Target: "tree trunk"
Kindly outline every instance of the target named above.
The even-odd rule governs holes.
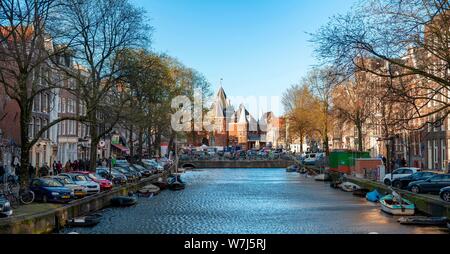
[[[137,150],[139,159],[142,160],[143,158],[143,129],[141,128],[139,128],[138,141],[138,148]]]
[[[300,136],[300,152],[302,155],[304,151],[303,150],[303,146],[304,138],[302,133]]]
[[[133,161],[134,153],[134,149],[133,134],[133,125],[131,125],[129,131],[130,139],[129,137],[130,155],[130,156]]]
[[[20,184],[22,187],[27,186],[29,186],[30,180],[29,168],[30,164],[30,152],[31,148],[29,145],[28,124],[29,120],[29,115],[25,113],[26,114],[21,114],[20,120],[21,128],[21,148],[20,171],[18,175],[19,175],[20,179]],[[36,175],[34,175],[30,176],[32,177]],[[35,173],[36,174],[36,170]]]
[[[362,127],[362,123],[359,121],[358,120],[356,124],[358,135],[358,150],[359,152],[363,152],[364,148],[363,147],[363,138]]]
[[[91,142],[90,151],[90,170],[94,170],[96,168],[97,164],[97,149],[99,141],[98,134],[97,124],[96,113],[90,113],[94,115],[92,116],[94,117],[90,116],[91,123],[89,127],[90,129]]]
[[[147,141],[148,153],[150,157],[153,157],[153,147],[151,127],[149,127],[148,130]]]
[[[20,185],[23,187],[29,186],[30,182],[29,165],[30,167],[30,151],[32,147],[30,146],[29,127],[29,123],[31,119],[31,108],[28,107],[28,103],[27,90],[22,88],[23,93],[21,96],[21,101],[26,103],[21,103],[20,108],[21,109],[20,116],[21,153],[20,164],[20,171],[18,174],[20,178]],[[22,85],[23,87],[24,83],[26,88],[26,81],[23,81]]]

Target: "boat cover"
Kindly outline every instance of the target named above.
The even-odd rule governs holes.
[[[369,201],[373,202],[377,202],[379,201],[381,197],[380,193],[376,190],[373,191],[368,193],[367,192],[366,199]]]

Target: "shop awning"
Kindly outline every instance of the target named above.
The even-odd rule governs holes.
[[[125,153],[129,153],[129,149],[126,147],[122,145],[118,144],[112,144],[112,146],[116,148],[122,152]]]

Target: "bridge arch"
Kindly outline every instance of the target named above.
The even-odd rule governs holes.
[[[182,163],[182,168],[196,168],[196,166],[194,164],[190,163],[184,163],[183,165]]]

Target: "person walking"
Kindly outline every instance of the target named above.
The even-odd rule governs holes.
[[[62,173],[62,170],[63,166],[61,162],[62,161],[58,161],[57,166],[57,173],[58,175]]]
[[[66,162],[64,169],[65,173],[67,173],[71,171],[72,171],[72,165],[71,160],[70,160]]]
[[[54,162],[52,164],[52,170],[51,175],[57,175],[58,174],[57,171],[57,163],[55,159]]]

